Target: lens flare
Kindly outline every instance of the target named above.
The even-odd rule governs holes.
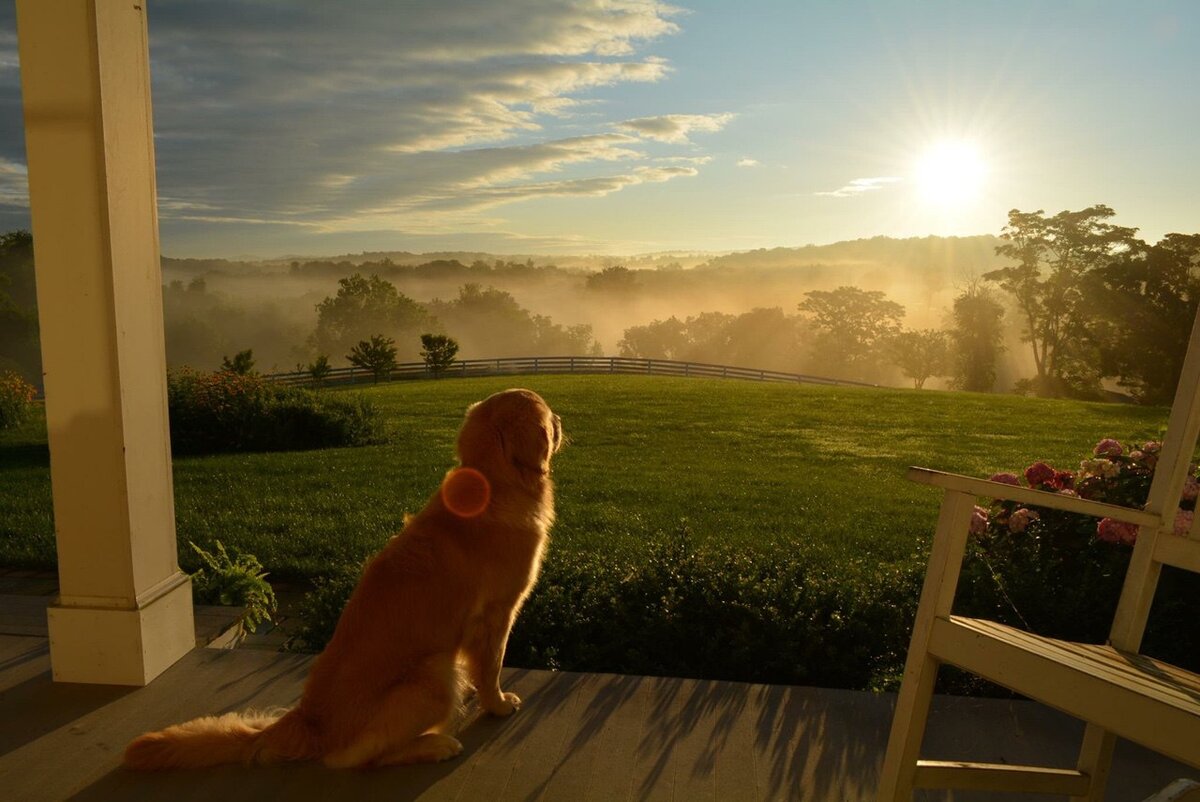
[[[477,470],[466,467],[454,469],[448,473],[441,486],[441,494],[443,502],[449,511],[462,518],[473,518],[483,513],[489,504],[491,492],[490,484],[485,476]]]

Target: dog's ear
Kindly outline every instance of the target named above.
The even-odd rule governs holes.
[[[552,444],[552,436],[541,421],[535,421],[523,416],[519,419],[510,421],[495,428],[502,452],[507,462],[527,481],[535,481],[548,475]]]

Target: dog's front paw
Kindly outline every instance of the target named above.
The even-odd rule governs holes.
[[[495,716],[509,716],[521,707],[521,700],[516,694],[509,692],[505,692],[497,699],[483,705],[484,710],[488,713]]]

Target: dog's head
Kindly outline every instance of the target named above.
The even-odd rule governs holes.
[[[537,393],[523,389],[511,389],[493,395],[469,408],[457,441],[457,451],[461,465],[479,468],[493,482],[504,477],[511,477],[527,485],[532,485],[548,476],[550,469],[550,458],[562,446],[563,434],[560,419]]]

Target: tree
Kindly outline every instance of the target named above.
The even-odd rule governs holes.
[[[996,299],[993,291],[976,280],[970,282],[965,290],[954,299],[951,313],[952,325],[950,336],[953,346],[951,357],[951,385],[956,389],[979,392],[989,392],[994,389],[998,356],[1004,351],[1002,322],[1005,309]]]
[[[846,378],[863,379],[877,369],[884,354],[884,347],[899,332],[899,320],[906,314],[903,306],[887,299],[883,291],[867,291],[851,286],[843,286],[831,291],[810,291],[805,294],[806,300],[799,304],[799,311],[808,313],[817,333],[814,344],[814,358],[825,366],[825,370]]]
[[[1092,272],[1084,286],[1084,295],[1092,312],[1089,333],[1100,350],[1102,371],[1106,375],[1117,376],[1119,385],[1128,389],[1139,402],[1151,404],[1170,404],[1178,382],[1191,328],[1200,300],[1200,234],[1185,235],[1171,232],[1153,246],[1131,250],[1121,254],[1107,265]]]
[[[692,344],[688,337],[685,324],[677,318],[673,316],[665,320],[656,320],[641,326],[634,326],[626,329],[618,345],[620,355],[626,357],[649,359],[685,359],[689,348]]]
[[[637,279],[636,273],[623,266],[612,266],[587,276],[586,283],[587,290],[622,294],[626,294],[637,290],[640,285]]]
[[[339,289],[335,296],[326,298],[317,305],[318,323],[310,342],[317,353],[341,353],[374,332],[404,340],[414,339],[419,331],[428,327],[430,320],[429,312],[416,301],[398,292],[395,286],[377,275],[364,276],[356,273],[339,280]]]
[[[548,316],[532,314],[521,306],[511,293],[491,287],[483,287],[477,283],[467,283],[460,287],[458,299],[450,301],[433,300],[429,305],[430,310],[460,344],[463,351],[478,356],[583,355],[597,353],[600,347],[594,340],[590,325],[584,324],[567,327],[557,324]]]
[[[1014,297],[1025,321],[1023,339],[1031,344],[1036,370],[1035,391],[1043,395],[1086,395],[1096,392],[1100,376],[1094,367],[1099,355],[1088,350],[1087,324],[1089,312],[1083,301],[1083,278],[1088,272],[1108,263],[1115,254],[1137,248],[1136,229],[1114,225],[1106,221],[1116,213],[1109,207],[1101,204],[1077,211],[1063,211],[1049,218],[1041,209],[1031,213],[1012,209],[1001,237],[1006,243],[996,247],[996,253],[1014,260],[1016,264],[983,274],[984,279],[995,282]]]
[[[315,384],[319,386],[323,384],[330,374],[332,369],[327,356],[323,354],[316,357],[305,369],[309,374]]]
[[[449,336],[427,333],[421,335],[422,350],[421,355],[427,367],[435,376],[439,375],[453,364],[459,349],[458,343]]]
[[[949,371],[949,338],[946,332],[928,329],[902,332],[895,336],[890,343],[890,348],[897,365],[905,376],[914,380],[914,389],[921,389],[929,377],[946,375]]]
[[[236,353],[232,360],[227,356],[222,356],[222,370],[239,375],[247,375],[252,373],[255,362],[252,349],[246,349]]]
[[[352,365],[362,368],[371,372],[376,383],[389,374],[397,366],[396,359],[397,351],[394,339],[381,335],[372,335],[369,340],[360,341],[353,346],[346,358]]]

